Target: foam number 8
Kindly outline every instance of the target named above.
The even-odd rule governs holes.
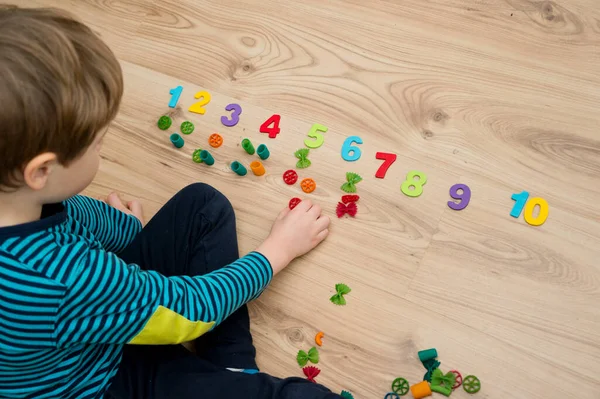
[[[456,210],[462,210],[467,207],[470,201],[471,195],[471,190],[467,185],[463,184],[456,184],[451,187],[449,192],[451,197],[457,200],[462,200],[458,203],[452,201],[448,201],[448,205],[451,209]],[[462,189],[462,193],[457,192]]]
[[[196,93],[194,97],[201,100],[191,105],[188,109],[188,111],[195,113],[201,114],[201,115],[205,114],[205,111],[204,106],[208,104],[211,100],[211,94],[206,91],[201,91]]]
[[[423,186],[427,181],[427,176],[423,172],[415,171],[410,171],[407,175],[406,180],[402,183],[401,187],[401,191],[406,195],[410,197],[417,197],[421,195],[423,191]],[[418,177],[418,179],[414,178]]]
[[[308,134],[309,137],[314,138],[314,140],[305,139],[304,143],[308,148],[312,149],[320,147],[324,141],[324,136],[320,132],[327,133],[328,128],[320,124],[315,123],[311,128]]]
[[[349,136],[344,142],[341,150],[341,154],[342,158],[346,161],[350,161],[350,162],[358,160],[361,156],[362,152],[361,149],[356,146],[353,146],[354,143],[359,144],[363,144],[363,140],[358,136]]]

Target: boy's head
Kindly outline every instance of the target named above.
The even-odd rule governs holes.
[[[25,9],[0,5],[0,191],[9,193],[22,191],[44,203],[60,201],[81,191],[91,182],[98,169],[101,140],[109,123],[116,115],[123,92],[122,73],[118,62],[109,48],[87,27],[63,11],[52,9]]]

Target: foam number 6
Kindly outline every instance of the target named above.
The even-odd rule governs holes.
[[[195,113],[201,114],[201,115],[205,114],[205,111],[204,106],[208,104],[211,100],[211,94],[206,91],[201,91],[196,93],[194,97],[201,100],[191,105],[188,109],[188,111]]]
[[[451,187],[449,192],[451,197],[457,200],[462,200],[458,203],[452,201],[448,201],[448,205],[451,209],[456,210],[462,210],[466,208],[470,201],[471,195],[471,190],[467,185],[463,184],[456,184]],[[462,193],[458,193],[459,190],[462,190]]]
[[[402,183],[401,187],[401,191],[406,195],[410,197],[417,197],[421,195],[423,191],[423,186],[427,181],[427,177],[424,173],[417,171],[410,171],[407,175],[406,180]],[[414,178],[418,177],[418,179]]]
[[[242,107],[238,104],[230,104],[225,107],[226,112],[227,111],[233,111],[231,115],[230,119],[229,119],[225,116],[221,116],[221,121],[224,126],[231,127],[236,125],[239,121],[239,116],[242,112]]]
[[[312,149],[320,147],[324,142],[324,135],[318,132],[323,132],[323,133],[327,132],[328,128],[320,124],[315,123],[311,128],[308,134],[309,137],[314,138],[314,140],[305,139],[304,143],[308,148]]]
[[[350,161],[350,162],[358,160],[361,156],[362,153],[359,147],[351,145],[355,143],[358,144],[363,144],[363,140],[358,136],[349,136],[344,142],[341,150],[341,154],[342,158],[346,161]]]

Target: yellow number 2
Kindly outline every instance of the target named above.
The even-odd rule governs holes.
[[[196,93],[194,97],[201,100],[193,104],[189,107],[188,111],[195,113],[201,114],[201,115],[205,114],[205,111],[204,106],[208,104],[211,100],[211,94],[206,91],[201,91]]]

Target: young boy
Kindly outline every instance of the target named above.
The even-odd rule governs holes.
[[[109,123],[117,113],[123,90],[122,73],[113,53],[85,26],[59,10],[0,7],[0,248],[0,397],[5,398],[316,398],[340,398],[322,386],[300,378],[278,379],[257,371],[246,303],[260,295],[272,278],[294,259],[316,247],[328,234],[329,217],[322,215],[320,207],[305,199],[293,211],[285,210],[279,214],[267,239],[254,251],[239,259],[234,212],[228,200],[216,190],[204,184],[194,184],[177,193],[143,229],[141,206],[135,201],[124,206],[116,195],[110,195],[106,203],[76,194],[89,185],[98,169],[100,148]],[[195,354],[177,344],[190,341],[196,343]]]

